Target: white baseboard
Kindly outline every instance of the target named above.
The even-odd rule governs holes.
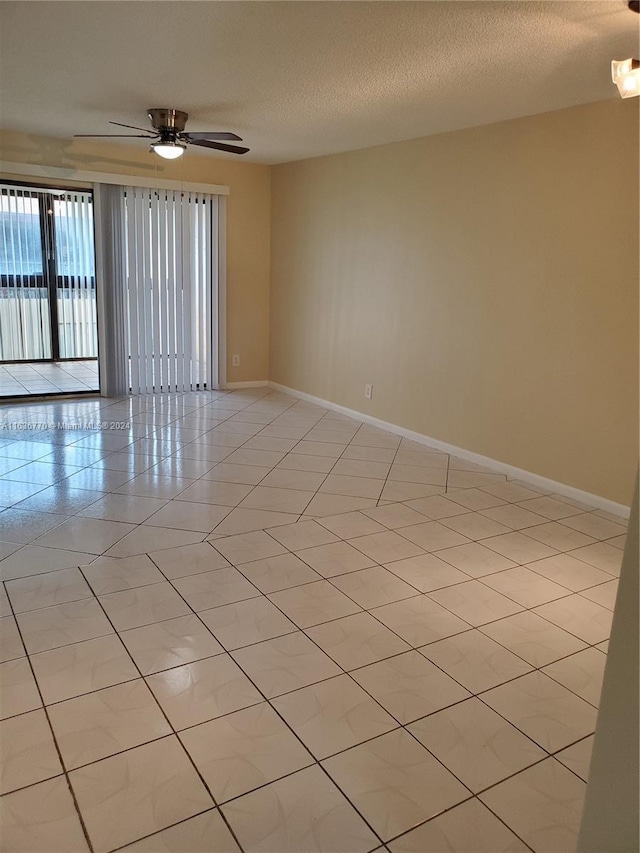
[[[257,380],[255,381],[227,382],[222,386],[221,390],[231,390],[270,387],[269,380]]]
[[[408,439],[494,470],[494,471],[553,492],[624,518],[628,518],[630,514],[630,507],[605,498],[493,459],[385,421],[358,411],[280,384],[272,381],[266,383],[273,389],[350,417]]]

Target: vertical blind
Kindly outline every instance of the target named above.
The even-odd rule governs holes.
[[[195,192],[127,187],[123,191],[123,233],[126,291],[124,314],[130,390],[135,393],[212,388],[214,376],[214,293],[217,281],[218,196]]]

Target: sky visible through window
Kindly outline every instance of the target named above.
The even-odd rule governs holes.
[[[33,276],[42,275],[42,266],[43,260],[39,219],[39,203],[38,198],[9,196],[3,194],[0,198],[0,276]]]
[[[0,276],[20,277],[43,276],[43,254],[40,225],[39,198],[32,196],[7,195],[3,193],[0,197]],[[76,198],[58,198],[53,200],[57,271],[58,276],[93,279],[94,267],[93,226],[91,200],[84,195]]]

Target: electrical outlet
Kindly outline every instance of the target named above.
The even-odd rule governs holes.
[[[237,368],[240,364],[240,355],[236,354],[232,356],[232,366]]]
[[[369,400],[372,399],[373,388],[373,384],[366,384],[365,387],[365,398]]]

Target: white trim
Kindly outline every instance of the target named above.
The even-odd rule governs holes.
[[[231,390],[269,387],[273,384],[266,380],[257,380],[255,381],[245,381],[225,383],[219,390]]]
[[[0,161],[0,172],[17,177],[53,178],[63,182],[71,180],[89,183],[101,183],[140,187],[201,192],[218,195],[229,195],[230,190],[229,186],[192,182],[186,182],[152,177],[116,174],[49,166]]]
[[[97,319],[98,357],[99,394],[105,398],[107,394],[107,369],[105,351],[106,328],[105,324],[106,306],[104,287],[104,263],[103,240],[98,236],[103,234],[102,208],[100,197],[99,185],[94,185],[93,189],[94,239],[96,297]]]
[[[501,473],[578,501],[595,508],[602,509],[621,517],[628,518],[630,514],[630,507],[605,498],[493,459],[413,431],[360,412],[272,381],[267,384],[273,389],[350,417],[408,439],[417,443],[423,444]]]

